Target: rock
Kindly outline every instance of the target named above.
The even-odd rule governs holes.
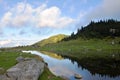
[[[17,62],[23,62],[25,59],[21,56],[20,56],[16,58]]]
[[[20,63],[17,64],[11,68],[7,70],[6,75],[7,79],[6,77],[6,80],[38,80],[40,74],[43,72],[44,68],[44,63],[35,59],[29,59],[29,60],[21,62],[23,60],[20,60]]]
[[[82,76],[79,74],[74,74],[74,77],[77,79],[82,79]]]
[[[0,80],[7,80],[6,76],[4,75],[0,75]]]

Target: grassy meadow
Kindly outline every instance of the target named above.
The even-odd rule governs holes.
[[[50,44],[40,47],[40,50],[53,52],[58,53],[62,55],[64,55],[78,58],[79,60],[79,58],[92,57],[102,57],[106,58],[107,57],[112,57],[110,58],[114,57],[118,59],[119,57],[120,59],[120,43],[119,45],[120,38],[111,39],[107,39],[107,38],[102,40],[100,39],[88,39],[90,40],[80,39],[79,37],[79,39],[67,41],[65,41],[53,44]],[[114,44],[111,43],[114,41]]]

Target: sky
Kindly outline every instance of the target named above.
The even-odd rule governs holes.
[[[120,0],[0,0],[0,47],[8,47],[22,45],[30,45],[45,38],[47,38],[53,35],[60,34],[64,34],[68,35],[72,33],[73,32],[77,31],[78,28],[81,28],[81,26],[85,26],[86,25],[91,21],[96,21],[100,20],[111,19],[120,20]]]

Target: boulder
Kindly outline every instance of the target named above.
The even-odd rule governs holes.
[[[82,79],[82,76],[79,74],[74,74],[74,77],[77,79]]]
[[[44,63],[38,60],[34,59],[28,59],[30,60],[26,59],[28,60],[22,62],[20,61],[21,62],[17,64],[11,68],[6,71],[5,75],[1,76],[0,75],[0,80],[38,80],[39,77],[42,73],[44,69]]]
[[[0,75],[0,80],[8,80],[10,79],[6,79],[8,78],[4,75]]]

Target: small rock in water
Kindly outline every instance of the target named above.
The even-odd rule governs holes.
[[[82,79],[82,76],[79,74],[74,74],[74,77],[77,79]]]

